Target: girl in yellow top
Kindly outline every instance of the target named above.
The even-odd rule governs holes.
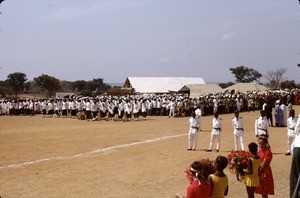
[[[209,175],[208,180],[211,185],[211,198],[224,198],[228,193],[228,178],[223,171],[227,167],[228,161],[226,157],[222,156],[218,156],[215,161],[216,171],[214,174]]]
[[[244,177],[244,183],[245,183],[248,196],[248,198],[254,198],[254,193],[257,185],[258,187],[260,184],[259,174],[258,174],[261,161],[259,156],[257,154],[258,149],[258,145],[256,143],[252,142],[248,145],[248,148],[250,152],[252,155],[248,162],[247,167],[247,168],[244,172],[245,176]]]

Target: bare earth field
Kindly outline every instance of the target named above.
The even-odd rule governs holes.
[[[188,183],[185,177],[184,169],[193,161],[204,158],[214,159],[219,155],[227,155],[233,148],[233,139],[231,121],[233,114],[221,115],[224,126],[221,142],[221,149],[219,153],[214,152],[210,153],[205,152],[209,145],[212,116],[202,116],[202,131],[199,135],[198,147],[196,151],[186,151],[187,145],[188,118],[148,117],[148,121],[116,122],[97,121],[91,122],[58,118],[43,118],[39,115],[32,117],[0,117],[0,198],[31,197],[120,197],[125,198],[129,197],[162,198],[174,197],[175,193],[185,194]],[[275,195],[270,197],[284,198],[289,196],[289,176],[291,156],[284,156],[287,143],[286,128],[273,128],[269,139],[274,156],[271,164],[275,181]],[[242,112],[240,116],[244,118],[246,146],[251,142],[256,140],[254,133],[254,121],[259,115],[259,111],[254,112]],[[245,186],[240,182],[226,168],[226,172],[229,177],[229,192],[228,197],[233,198],[247,197]],[[296,114],[298,115],[300,107],[296,106]]]

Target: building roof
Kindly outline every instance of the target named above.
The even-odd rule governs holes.
[[[213,94],[221,92],[223,92],[223,90],[219,85],[215,84],[188,84],[190,85],[186,85],[179,90],[179,92],[182,91],[189,91],[189,97],[192,98],[198,98],[202,95],[207,94]]]
[[[224,91],[229,91],[234,90],[236,92],[240,92],[245,93],[249,91],[264,91],[269,90],[269,88],[263,85],[256,83],[239,83],[235,84],[231,86],[224,89]]]
[[[134,89],[134,92],[141,93],[161,93],[176,92],[180,90],[184,85],[191,84],[205,84],[204,80],[202,78],[176,77],[128,77],[125,82],[124,84],[124,88],[130,88]]]

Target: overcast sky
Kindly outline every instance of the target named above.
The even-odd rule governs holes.
[[[29,80],[44,73],[59,79],[71,81],[80,80],[91,80],[95,78],[104,78],[105,83],[123,83],[128,76],[141,77],[201,77],[207,82],[226,82],[236,80],[229,70],[229,68],[243,65],[255,69],[264,75],[268,72],[281,68],[287,68],[286,79],[300,82],[300,68],[296,66],[300,61],[300,6],[297,0],[250,0],[246,1],[238,0],[5,0],[0,6],[0,80],[5,80],[8,74],[15,72],[24,72]]]

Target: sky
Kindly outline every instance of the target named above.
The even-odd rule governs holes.
[[[91,80],[95,78],[103,78],[105,83],[123,83],[127,77],[202,77],[205,82],[222,83],[236,80],[228,68],[234,68],[242,65],[257,70],[263,75],[281,68],[287,68],[285,79],[300,82],[300,56],[300,6],[298,0],[254,0],[248,1],[232,0],[83,0],[6,0],[0,4],[0,80],[5,80],[10,73],[19,72],[25,73],[29,80],[44,74],[63,80],[71,81],[82,80]],[[267,81],[263,76],[261,82]]]

